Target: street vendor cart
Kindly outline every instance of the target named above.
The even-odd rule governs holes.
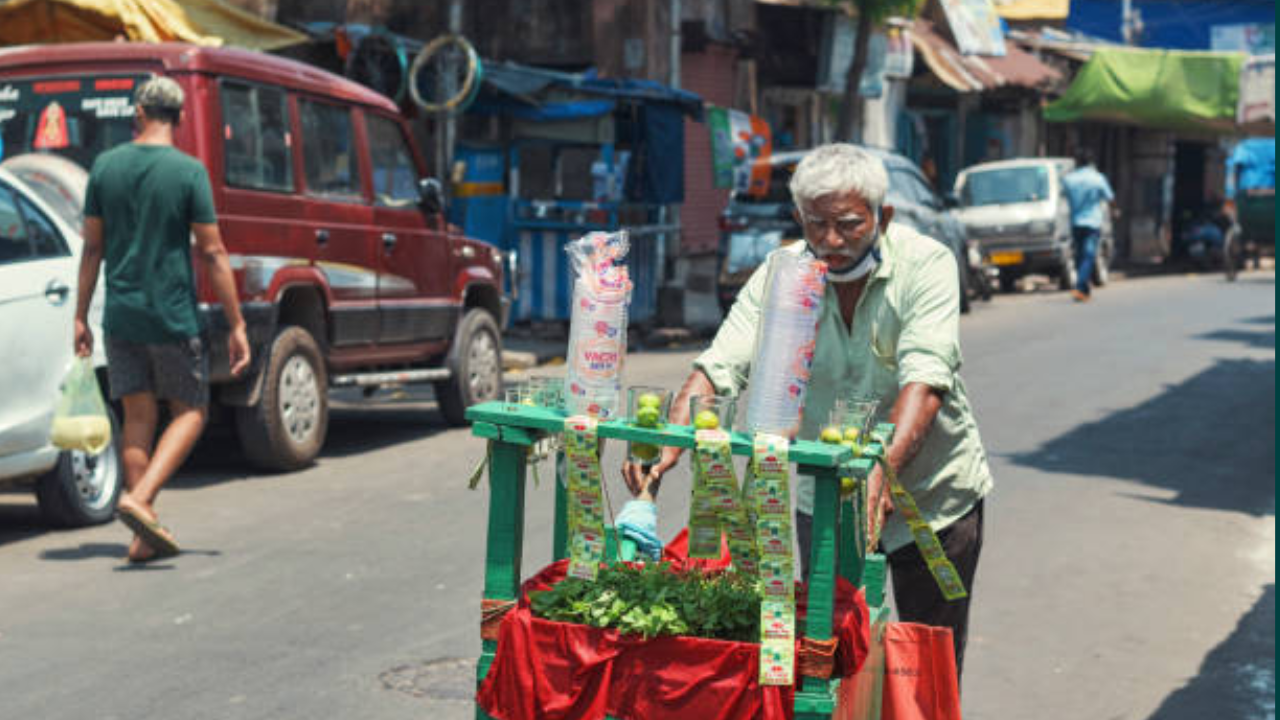
[[[838,717],[880,718],[877,664],[884,662],[874,640],[889,618],[884,596],[885,565],[883,556],[867,552],[859,491],[841,496],[841,478],[855,478],[859,489],[891,437],[893,426],[880,423],[857,455],[846,446],[804,441],[790,442],[787,459],[802,474],[815,478],[813,539],[802,618],[796,625],[797,662],[794,684],[783,688],[746,685],[734,698],[758,710],[753,717],[833,718]],[[512,650],[510,629],[521,606],[526,479],[530,450],[540,442],[566,431],[566,413],[557,409],[494,401],[467,410],[475,436],[488,440],[489,507],[482,626],[483,650],[477,666],[477,684],[493,711],[494,688],[484,684]],[[624,420],[600,421],[594,425],[598,438],[694,449],[695,429],[686,426],[640,427]],[[838,628],[846,627],[852,588],[857,588],[870,640],[853,666],[849,659],[854,648],[837,646],[851,637]],[[567,532],[570,501],[564,484],[554,481],[555,503],[553,557],[562,562],[569,556]],[[607,563],[623,562],[631,550],[608,530]],[[741,432],[730,433],[732,456],[752,456],[753,438]],[[660,667],[649,668],[642,677],[661,677],[680,657],[670,657]],[[671,639],[614,638],[615,644],[629,647]],[[597,694],[627,692],[626,688],[611,687],[607,678],[591,691]],[[521,703],[540,702],[536,684],[525,688]],[[560,658],[554,665],[605,661]],[[690,692],[713,688],[694,677]],[[724,708],[698,718],[731,716]],[[696,697],[684,697],[682,707],[697,707]],[[495,717],[478,704],[476,718]],[[556,716],[576,717],[561,706]],[[591,667],[577,667],[573,672],[588,673]],[[618,677],[628,677],[623,668],[615,668]],[[555,673],[555,666],[538,672]],[[743,693],[761,696],[743,698]]]

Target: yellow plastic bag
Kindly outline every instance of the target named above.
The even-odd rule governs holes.
[[[63,382],[60,397],[54,416],[51,432],[51,441],[56,447],[67,450],[77,450],[97,455],[107,448],[111,441],[111,422],[90,358],[76,358]]]

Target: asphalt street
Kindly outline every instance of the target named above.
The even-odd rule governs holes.
[[[966,719],[1274,719],[1275,501],[1275,274],[1263,270],[1227,284],[1220,276],[1164,276],[1113,283],[1084,306],[1055,291],[996,297],[961,320],[965,377],[998,484],[987,505],[987,536],[977,579],[964,693]],[[485,451],[483,442],[442,424],[427,393],[411,392],[336,402],[327,447],[317,466],[293,474],[265,475],[250,471],[225,429],[213,428],[157,507],[186,549],[181,557],[139,569],[122,562],[129,536],[122,524],[58,532],[43,526],[30,493],[0,495],[0,720],[454,719],[475,716],[469,701],[476,654],[488,494],[466,489],[466,479]],[[530,487],[525,544],[525,575],[550,560],[551,473],[544,468],[539,487]],[[628,358],[627,382],[678,386],[696,352],[681,349],[636,353]],[[685,522],[688,473],[682,466],[663,485],[660,534],[667,539]],[[608,490],[615,511],[626,498],[616,477]],[[611,447],[606,467],[617,467],[621,448]]]

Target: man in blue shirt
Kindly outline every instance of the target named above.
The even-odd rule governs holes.
[[[1075,153],[1076,168],[1064,177],[1062,183],[1071,208],[1071,218],[1077,268],[1076,288],[1072,292],[1072,298],[1078,302],[1088,301],[1091,295],[1090,284],[1102,230],[1104,205],[1109,212],[1113,208],[1114,195],[1108,181],[1094,166],[1093,151],[1081,146]]]

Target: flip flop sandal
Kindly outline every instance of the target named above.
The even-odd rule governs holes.
[[[156,521],[149,521],[127,508],[117,508],[117,515],[122,522],[140,536],[144,542],[155,551],[154,555],[148,556],[148,560],[174,556],[180,553],[180,549],[169,530],[161,525]]]

